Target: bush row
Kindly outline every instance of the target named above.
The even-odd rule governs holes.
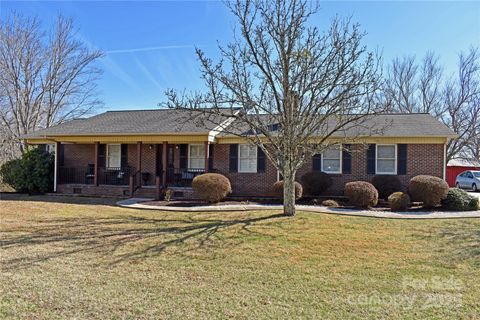
[[[391,176],[376,176],[371,183],[363,181],[348,182],[345,186],[344,193],[351,205],[361,208],[367,208],[376,206],[380,196],[387,197],[390,208],[394,211],[402,211],[408,209],[411,204],[411,199],[422,202],[425,208],[441,206],[448,210],[477,210],[479,206],[479,200],[460,189],[450,189],[445,181],[437,177],[424,175],[412,177],[408,186],[409,194],[399,191],[401,184],[397,177]],[[212,203],[222,201],[231,191],[231,183],[224,175],[213,173],[208,173],[195,177],[191,186],[202,199]],[[311,192],[315,185],[315,190],[327,190],[322,188],[332,182],[325,174],[313,174],[307,178],[305,175],[302,180],[308,187],[304,188]],[[284,181],[277,181],[273,186],[273,193],[278,199],[283,199],[284,191]],[[303,186],[295,181],[295,198],[300,199],[303,194]],[[326,206],[339,206],[335,203],[325,202]]]

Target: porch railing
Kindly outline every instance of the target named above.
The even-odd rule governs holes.
[[[194,178],[198,175],[205,173],[205,169],[189,168],[167,168],[167,185],[177,187],[191,187],[192,182]]]
[[[134,178],[134,188],[150,185],[155,186],[159,183],[163,186],[176,187],[190,187],[194,178],[198,175],[205,173],[205,169],[189,168],[167,168],[166,177],[166,184],[162,178],[162,171],[158,175],[142,170],[141,172],[133,167],[122,167],[110,168],[102,167],[98,168],[97,184],[102,185],[107,185],[130,186],[132,175]],[[95,180],[95,170],[93,165],[81,167],[58,167],[58,184],[94,184]],[[157,175],[161,181],[158,183]],[[153,184],[150,180],[154,180]]]
[[[123,186],[129,185],[129,178],[132,173],[135,172],[135,168],[128,166],[126,167],[103,167],[99,168],[98,177],[98,183],[102,185],[125,185]]]
[[[94,166],[85,166],[83,167],[58,167],[58,184],[94,184]]]
[[[95,178],[95,170],[93,165],[87,165],[89,166],[77,167],[58,167],[58,184],[94,184]],[[131,167],[108,168],[102,167],[98,169],[98,178],[97,180],[99,185],[129,185],[129,176],[136,170]]]

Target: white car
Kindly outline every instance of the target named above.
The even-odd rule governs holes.
[[[456,181],[456,187],[459,188],[471,189],[476,192],[480,190],[480,171],[465,171],[463,172],[457,176]]]

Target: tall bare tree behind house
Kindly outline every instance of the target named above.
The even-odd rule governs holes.
[[[38,129],[48,127],[85,114],[102,105],[97,96],[97,86],[96,81],[102,72],[95,66],[95,62],[103,55],[100,51],[89,49],[83,42],[79,41],[72,20],[59,16],[56,21],[53,29],[49,33],[42,30],[39,19],[23,16],[15,13],[0,22],[0,119],[1,149],[3,160],[14,158],[24,151],[24,146],[18,137]]]
[[[470,160],[478,160],[480,155],[480,67],[480,52],[478,48],[472,48],[468,51],[460,53],[458,59],[457,73],[448,77],[444,75],[444,68],[440,65],[438,57],[429,52],[419,64],[414,57],[395,58],[389,66],[384,85],[384,103],[389,110],[396,112],[414,113],[419,112],[430,113],[444,123],[458,135],[457,139],[450,140],[447,144],[447,160],[455,158],[462,158]]]
[[[362,46],[363,33],[358,26],[349,20],[334,19],[325,33],[314,27],[309,27],[306,21],[319,10],[318,3],[302,0],[281,1],[259,0],[239,0],[226,3],[238,23],[233,42],[220,48],[221,60],[215,63],[197,48],[197,53],[207,90],[200,92],[181,93],[173,90],[167,91],[167,107],[202,111],[212,121],[222,115],[236,119],[234,128],[227,129],[227,133],[247,137],[249,142],[260,147],[284,179],[284,214],[295,215],[294,181],[296,173],[308,157],[321,152],[328,146],[328,139],[332,134],[360,126],[367,117],[380,111],[375,101],[379,75],[379,57]]]

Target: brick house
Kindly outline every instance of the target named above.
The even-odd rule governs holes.
[[[206,172],[218,172],[230,178],[234,196],[270,196],[273,183],[279,179],[279,174],[260,149],[247,143],[245,138],[224,133],[221,128],[237,125],[229,118],[197,121],[202,115],[193,118],[191,112],[175,110],[140,110],[136,111],[111,111],[85,119],[74,120],[27,135],[23,137],[29,144],[53,144],[55,152],[55,192],[70,194],[78,193],[90,195],[131,196],[158,196],[161,189],[167,187],[173,189],[177,196],[192,197],[191,182],[196,175]],[[415,175],[426,174],[445,178],[445,159],[446,143],[456,136],[451,130],[428,114],[383,114],[371,118],[360,127],[369,129],[382,126],[381,134],[362,135],[358,128],[353,128],[332,136],[330,140],[333,145],[355,137],[341,147],[333,146],[322,154],[313,156],[298,172],[297,181],[304,174],[313,171],[322,171],[331,175],[335,184],[327,191],[332,194],[342,194],[345,182],[360,180],[370,181],[375,174],[398,175],[404,185]]]

